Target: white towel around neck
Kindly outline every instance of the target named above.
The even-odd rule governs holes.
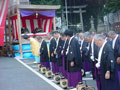
[[[93,62],[94,60],[94,39],[92,39],[91,46],[92,51],[91,54],[91,58]]]
[[[105,39],[107,42],[108,37],[106,37]]]
[[[80,45],[80,50],[81,50],[83,45],[84,39],[82,39],[80,44],[81,46]]]
[[[104,47],[107,42],[106,39],[105,41],[100,49],[98,56],[98,63],[96,65],[97,68],[100,68],[101,59],[102,53]]]
[[[50,43],[53,38],[52,36],[50,39]]]
[[[64,42],[63,49],[65,48],[65,43],[66,45],[67,37]],[[63,50],[61,52],[63,55]]]
[[[63,49],[65,48],[65,43],[66,45],[67,37],[64,42]]]
[[[41,48],[41,44],[42,46],[43,38],[40,44],[40,50]]]
[[[69,41],[68,46],[66,53],[66,56],[68,54],[71,41],[72,40],[74,36],[72,36]]]
[[[55,52],[57,50],[59,41],[60,39],[60,35],[56,41],[56,45]]]
[[[112,46],[113,50],[115,48],[115,44],[118,37],[118,36],[117,34],[113,41]]]

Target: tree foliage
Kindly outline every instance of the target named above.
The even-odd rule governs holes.
[[[32,5],[33,4],[40,5],[60,5],[61,4],[61,0],[31,0]]]
[[[106,0],[106,3],[104,11],[105,11],[105,14],[112,12],[116,12],[116,11],[120,10],[120,0]]]
[[[106,0],[67,0],[68,7],[69,6],[78,6],[86,4],[88,6],[84,9],[86,9],[86,13],[83,14],[84,28],[85,30],[89,30],[91,28],[90,19],[92,15],[94,18],[95,28],[97,31],[98,20],[104,16],[104,12],[105,10],[103,8],[105,4]],[[33,4],[46,5],[58,5],[65,6],[65,0],[31,0],[32,5]],[[79,20],[77,16],[72,13],[70,14],[68,14],[69,19],[69,23],[70,22],[74,23],[73,22],[79,23]],[[110,4],[109,6],[108,1],[111,3],[111,1],[118,1],[120,2],[120,0],[108,0],[107,1],[106,5],[107,7],[114,6]],[[112,7],[108,9],[106,9],[106,12],[111,11],[111,9]],[[119,3],[119,8],[120,6],[120,5]],[[73,17],[75,18],[72,18]]]
[[[84,16],[83,15],[84,19],[84,26],[85,30],[89,30],[91,27],[90,21],[91,17],[92,15],[94,19],[94,25],[96,30],[97,30],[98,22],[98,20],[102,18],[103,14],[102,15],[103,11],[102,13],[103,9],[103,7],[105,3],[105,0],[87,0],[86,4],[87,2],[87,5],[86,12]]]

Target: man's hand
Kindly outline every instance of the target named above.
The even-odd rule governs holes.
[[[63,53],[63,49],[61,52],[61,56]]]
[[[72,61],[70,64],[71,68],[72,67],[74,66],[74,62]]]
[[[84,52],[80,51],[81,54]]]
[[[55,49],[54,54],[57,54]]]
[[[117,58],[117,63],[120,64],[120,57]]]
[[[110,71],[107,71],[105,74],[105,79],[110,79]]]
[[[52,52],[51,54],[52,58],[54,55]]]

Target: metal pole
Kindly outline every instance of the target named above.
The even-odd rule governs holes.
[[[65,0],[65,4],[66,10],[66,17],[67,29],[68,27],[68,16],[67,5],[67,0]]]

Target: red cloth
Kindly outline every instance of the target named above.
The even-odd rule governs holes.
[[[50,32],[51,32],[52,27],[53,17],[40,16],[40,14],[37,18],[35,15],[30,15],[32,16],[21,17],[21,27],[28,28],[29,31],[30,29],[31,33],[36,27],[36,26],[41,29],[43,29],[43,31],[47,33]],[[17,22],[16,24],[17,16],[13,16],[11,19],[12,21],[12,25],[13,35],[13,39],[18,39],[18,32],[17,34],[18,31],[16,27],[17,27]],[[34,20],[37,20],[37,26],[34,22]],[[31,26],[28,25],[29,23],[30,25]]]
[[[0,0],[1,5],[0,8],[0,46],[3,46],[4,44],[4,36],[5,24],[7,11],[9,2],[9,0]]]

